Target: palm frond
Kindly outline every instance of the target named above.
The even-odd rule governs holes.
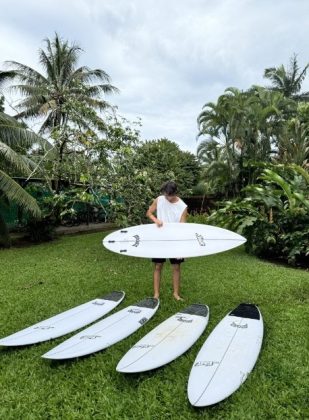
[[[93,70],[86,66],[82,66],[74,71],[71,76],[72,79],[78,79],[85,83],[88,83],[96,80],[103,81],[110,83],[111,79],[109,75],[103,70],[99,69],[93,69]]]
[[[17,153],[10,147],[6,144],[0,140],[0,155],[5,162],[23,173],[27,174],[31,173],[29,168],[25,163],[19,154]]]
[[[0,169],[0,190],[5,197],[10,201],[12,201],[16,203],[37,218],[41,217],[41,211],[35,199],[22,188],[21,186],[5,173]]]
[[[43,83],[43,82],[47,83],[47,79],[40,73],[34,69],[28,66],[18,62],[14,61],[6,61],[5,64],[6,66],[10,66],[14,67],[8,71],[10,72],[14,72],[15,74],[15,78],[20,80],[21,81],[28,81],[29,84],[36,84],[39,82]]]
[[[85,88],[85,90],[88,96],[94,97],[98,96],[102,93],[107,94],[111,94],[118,93],[120,92],[118,88],[109,84],[104,84],[100,85],[88,86]]]
[[[33,132],[27,129],[14,118],[4,113],[0,113],[0,140],[11,147],[21,146],[22,147],[29,147],[36,143],[43,143],[45,140]]]

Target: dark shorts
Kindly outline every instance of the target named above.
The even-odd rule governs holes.
[[[170,263],[174,265],[175,264],[180,264],[184,262],[184,258],[179,259],[175,258],[170,258]],[[153,257],[152,262],[157,263],[162,263],[166,262],[166,259],[164,258],[154,258]]]

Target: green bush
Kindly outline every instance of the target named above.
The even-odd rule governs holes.
[[[207,224],[208,222],[209,215],[206,213],[196,213],[194,214],[189,214],[187,220],[188,223],[194,223]]]
[[[190,217],[191,222],[212,224],[235,231],[247,238],[246,249],[249,253],[265,258],[280,260],[294,266],[309,266],[309,222],[308,175],[300,168],[295,165],[279,166],[270,165],[271,169],[265,168],[259,179],[260,183],[243,189],[244,196],[231,201],[222,202],[218,210],[214,211],[209,217],[200,215]]]
[[[276,222],[271,223],[264,220],[258,220],[252,225],[245,228],[242,233],[247,239],[246,248],[249,253],[262,257],[267,258],[281,259],[291,265],[309,265],[309,216],[303,215],[294,215],[281,213],[276,215]]]
[[[37,243],[50,241],[54,239],[55,235],[55,225],[54,220],[49,217],[45,217],[40,220],[34,219],[29,219],[26,226],[26,235],[28,239],[32,242]]]

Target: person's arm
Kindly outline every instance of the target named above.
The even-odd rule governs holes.
[[[157,199],[158,201],[157,197],[153,202],[149,208],[146,213],[146,216],[159,227],[161,227],[163,224],[163,222],[158,219],[157,218],[153,213],[156,212],[157,208]]]
[[[180,223],[186,223],[187,218],[188,214],[187,207],[183,212],[180,219]]]

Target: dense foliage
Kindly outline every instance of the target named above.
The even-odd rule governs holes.
[[[241,91],[235,88],[228,88],[218,99],[217,103],[207,103],[198,117],[200,131],[199,136],[203,139],[199,144],[197,154],[202,167],[202,177],[197,189],[205,194],[225,195],[226,200],[219,204],[220,208],[207,219],[207,223],[215,223],[243,233],[248,239],[246,246],[248,251],[262,257],[281,259],[291,264],[308,264],[309,254],[309,191],[308,187],[309,151],[309,115],[308,92],[301,92],[301,87],[306,75],[309,64],[300,70],[294,54],[287,69],[283,66],[268,68],[263,75],[273,84],[267,87],[254,86],[246,91]]]
[[[239,232],[247,238],[246,249],[251,253],[261,257],[281,260],[293,265],[308,265],[309,257],[309,174],[297,165],[272,165],[271,169],[265,165],[260,171],[258,178],[259,183],[244,188],[240,197],[234,200],[223,202],[220,208],[212,213],[207,219],[207,223],[211,223]]]

